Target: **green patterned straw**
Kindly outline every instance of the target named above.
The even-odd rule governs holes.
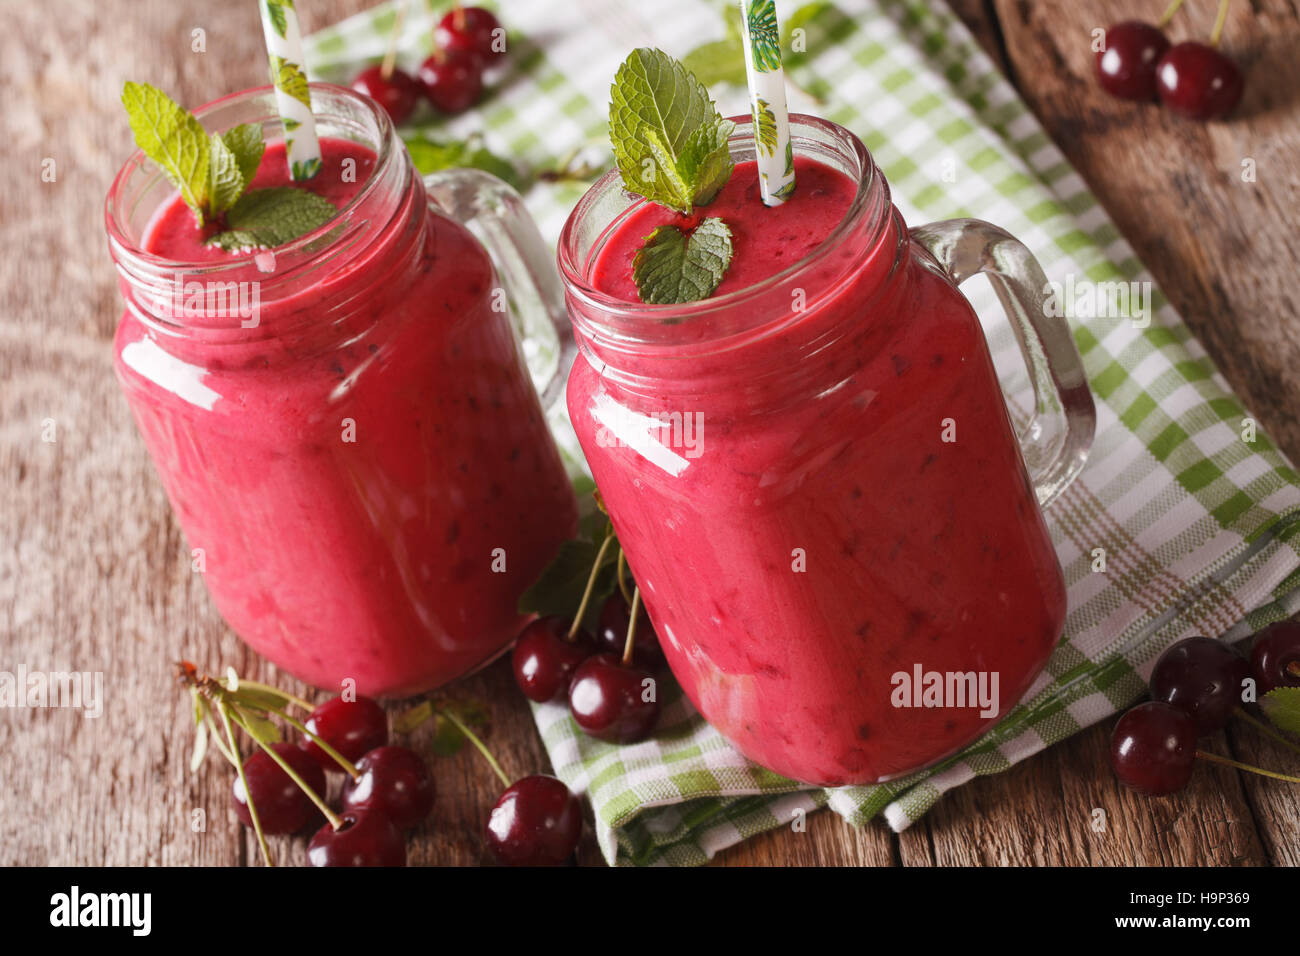
[[[783,204],[795,188],[792,144],[775,0],[740,0],[744,33],[744,49],[755,135],[756,155],[763,201],[768,207]]]
[[[277,103],[283,124],[287,155],[292,181],[310,180],[321,168],[321,154],[306,75],[303,67],[304,57],[298,18],[292,0],[258,0]]]

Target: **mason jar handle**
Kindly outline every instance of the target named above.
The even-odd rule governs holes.
[[[1065,317],[1049,307],[1051,288],[1041,266],[1023,244],[999,227],[977,219],[953,219],[910,229],[911,237],[926,249],[957,284],[978,273],[986,274],[1009,320],[1031,376],[1036,410],[1019,435],[1023,457],[1041,507],[1049,505],[1083,469],[1095,434],[1096,411],[1079,352]]]
[[[479,169],[460,168],[440,171],[424,177],[426,192],[441,210],[466,226],[483,243],[492,259],[512,307],[516,333],[545,410],[549,410],[564,395],[567,378],[577,351],[553,254],[547,246],[518,192],[505,182]],[[548,325],[558,340],[558,353],[551,369],[546,343]]]

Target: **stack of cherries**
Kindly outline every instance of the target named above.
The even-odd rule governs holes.
[[[657,637],[636,591],[630,604],[620,589],[615,591],[602,605],[595,636],[581,626],[593,582],[601,565],[599,558],[593,567],[583,602],[573,617],[551,616],[538,618],[526,626],[517,639],[512,660],[516,682],[526,697],[537,702],[566,699],[576,724],[590,736],[613,743],[633,743],[643,740],[653,731],[660,713],[655,673],[665,662]]]
[[[506,54],[505,33],[497,18],[485,8],[457,6],[442,17],[435,30],[433,54],[425,60],[414,77],[392,64],[391,56],[383,64],[367,68],[354,79],[352,88],[376,100],[386,109],[395,123],[404,123],[414,111],[422,94],[442,114],[453,115],[463,112],[478,102],[484,91],[484,73],[502,60]]]
[[[282,742],[269,745],[299,779],[295,780],[265,749],[244,761],[244,776],[235,778],[233,789],[236,814],[245,825],[254,826],[253,811],[264,834],[295,833],[325,817],[327,821],[315,834],[308,845],[308,862],[315,867],[406,865],[405,833],[427,818],[435,801],[435,785],[424,759],[408,748],[389,744],[388,715],[375,701],[359,695],[353,699],[333,698],[315,708],[303,726],[309,734],[300,745]],[[467,726],[460,726],[489,760],[507,787],[493,808],[486,829],[486,846],[505,865],[558,865],[572,857],[581,835],[582,815],[579,801],[559,779],[544,775],[530,775],[511,784],[486,748]],[[326,771],[345,773],[338,814],[325,803]]]
[[[1225,116],[1239,104],[1244,90],[1243,76],[1237,65],[1217,48],[1226,11],[1226,0],[1209,44],[1189,41],[1171,45],[1162,29],[1181,5],[1174,2],[1158,26],[1135,20],[1121,22],[1106,29],[1103,46],[1096,54],[1096,71],[1101,85],[1109,93],[1122,99],[1151,101],[1157,99],[1174,112],[1195,119],[1209,119]]]
[[[1118,722],[1113,733],[1110,756],[1113,769],[1121,781],[1144,794],[1163,795],[1182,789],[1190,779],[1196,757],[1294,783],[1300,779],[1264,770],[1197,749],[1197,739],[1219,731],[1234,714],[1286,746],[1299,750],[1295,744],[1250,714],[1243,706],[1243,692],[1253,678],[1255,693],[1261,697],[1278,687],[1300,687],[1300,623],[1286,621],[1269,626],[1257,635],[1249,661],[1233,647],[1208,637],[1192,637],[1174,644],[1158,659],[1149,681],[1152,700],[1133,707]]]

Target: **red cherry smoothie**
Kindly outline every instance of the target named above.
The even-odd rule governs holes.
[[[920,688],[900,706],[898,673],[996,672],[999,715],[1015,704],[1045,662],[1062,630],[1066,603],[1062,575],[1022,461],[978,320],[967,302],[921,248],[909,242],[896,212],[874,244],[835,250],[800,279],[807,311],[793,311],[787,291],[777,320],[720,348],[699,351],[686,324],[679,353],[627,357],[632,384],[614,383],[580,358],[568,383],[570,413],[675,675],[702,714],[752,760],[791,778],[828,785],[882,781],[934,762],[974,739],[993,719],[977,707],[920,707]],[[754,163],[740,163],[722,193],[699,216],[721,216],[733,231],[734,261],[714,297],[745,289],[796,264],[823,242],[843,219],[859,187],[855,180],[808,157],[797,157],[797,188],[789,202],[769,210],[760,203]],[[594,439],[614,404],[642,412],[697,414],[699,454],[645,457],[629,443]],[[638,302],[632,277],[633,253],[653,227],[682,220],[657,205],[632,208],[588,259],[589,284],[627,302]],[[954,422],[953,441],[944,441],[944,421]]]
[[[369,221],[350,254],[265,292],[277,275],[260,273],[252,260],[220,280],[265,280],[257,328],[230,331],[230,320],[185,319],[191,327],[176,337],[151,331],[128,309],[116,335],[117,370],[168,494],[218,609],[238,633],[271,661],[313,684],[329,688],[350,677],[362,693],[399,696],[425,691],[467,672],[506,647],[521,623],[514,604],[577,524],[574,498],[504,313],[490,309],[495,276],[487,254],[463,227],[425,206],[424,191],[415,182],[396,217]],[[143,250],[183,263],[229,262],[227,254],[208,246],[178,195],[159,208],[143,238]],[[324,169],[306,187],[342,206],[359,192],[377,162],[374,152],[349,140],[323,139]],[[269,143],[253,187],[288,185],[283,143]]]

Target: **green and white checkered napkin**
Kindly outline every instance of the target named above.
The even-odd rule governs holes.
[[[1300,607],[1300,574],[1295,541],[1300,478],[1261,430],[1251,435],[1253,422],[1162,295],[1154,291],[1150,325],[1124,317],[1071,317],[1098,405],[1098,431],[1087,469],[1047,514],[1070,594],[1065,634],[1046,671],[1014,712],[974,746],[941,767],[880,786],[811,791],[749,763],[700,718],[675,687],[665,693],[662,728],[651,741],[619,748],[580,735],[563,705],[536,706],[535,718],[558,775],[592,799],[602,851],[610,863],[696,864],[735,842],[825,804],[856,825],[882,812],[895,831],[914,823],[945,791],[979,775],[996,773],[1128,705],[1144,692],[1144,677],[1163,647],[1194,632],[1235,639]],[[820,4],[804,26],[809,58],[790,72],[801,89],[826,91],[824,103],[792,92],[791,110],[819,113],[857,132],[875,155],[909,224],[970,215],[1002,225],[1026,243],[1055,282],[1152,281],[1105,213],[960,22],[942,2],[836,0]],[[567,0],[563,3],[510,0],[496,4],[513,40],[508,70],[481,108],[447,123],[428,120],[430,136],[458,139],[479,130],[492,150],[532,169],[549,168],[577,147],[604,148],[608,89],[617,65],[634,46],[655,45],[677,56],[724,35],[723,4],[692,0]],[[307,53],[314,77],[339,81],[382,56],[393,13],[387,5],[310,37]],[[965,286],[983,318],[1014,414],[1023,420],[1032,406],[1028,382],[1010,330],[986,285],[979,279]],[[551,242],[585,186],[535,184],[525,199]],[[433,13],[417,0],[406,27],[402,61],[412,68],[427,52]],[[746,113],[744,90],[721,85],[712,90],[724,114]],[[573,453],[572,432],[558,422],[560,442]],[[1105,548],[1105,571],[1093,572],[1096,548]],[[798,0],[782,0],[779,13],[791,17]]]

